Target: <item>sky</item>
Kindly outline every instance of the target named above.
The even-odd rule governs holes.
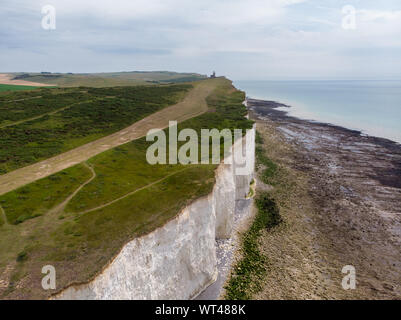
[[[142,70],[163,70],[209,74],[214,70],[219,75],[224,75],[234,80],[365,79],[401,79],[401,0],[198,0],[38,0],[2,0],[0,11],[0,72],[108,72]],[[55,7],[55,29],[43,28],[42,21],[49,22],[42,10],[47,4]]]

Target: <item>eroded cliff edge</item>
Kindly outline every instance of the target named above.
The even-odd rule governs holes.
[[[216,182],[212,192],[208,196],[198,199],[184,209],[172,220],[162,227],[142,237],[137,238],[127,243],[113,261],[96,278],[85,284],[71,286],[54,296],[52,299],[190,299],[196,296],[217,279],[216,239],[230,238],[233,230],[236,200],[245,198],[254,175],[255,151],[255,127],[247,132],[242,140],[235,143],[230,150],[241,150],[246,160],[247,166],[252,170],[244,170],[238,175],[240,168],[234,164],[221,163],[216,170]]]

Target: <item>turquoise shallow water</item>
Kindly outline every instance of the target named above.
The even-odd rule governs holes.
[[[342,126],[352,129],[360,130],[364,133],[375,136],[387,138],[401,143],[401,81],[234,81],[234,85],[238,88],[245,91],[248,97],[257,99],[272,100],[284,103],[290,106],[289,114],[300,118],[325,122]]]

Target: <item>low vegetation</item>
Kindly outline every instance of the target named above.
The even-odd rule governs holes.
[[[133,72],[96,73],[91,74],[55,73],[25,73],[15,74],[13,78],[15,79],[54,85],[62,87],[77,87],[79,86],[94,87],[128,86],[150,84],[167,83],[176,83],[202,80],[206,77],[195,73],[180,73],[164,71],[147,72],[135,71]]]
[[[54,111],[81,101],[86,98],[92,98],[87,96],[85,91],[76,90],[72,92],[69,92],[65,90],[56,90],[42,89],[36,92],[32,97],[22,98],[18,96],[13,97],[11,94],[8,101],[0,102],[0,128],[9,125],[11,125],[15,122],[28,119]]]
[[[30,219],[37,217],[45,213],[63,200],[89,178],[91,174],[89,170],[82,165],[72,167],[29,185],[8,193],[0,198],[0,204],[6,213],[8,223],[13,224],[18,224]]]
[[[0,292],[5,297],[23,298],[42,297],[52,292],[45,292],[40,288],[41,270],[42,265],[50,264],[55,266],[58,274],[57,283],[59,290],[71,282],[83,282],[92,277],[118,253],[122,246],[133,238],[143,235],[161,226],[174,217],[185,206],[196,199],[211,192],[214,184],[214,171],[217,165],[149,165],[145,158],[146,150],[151,143],[142,138],[110,150],[96,156],[86,162],[94,171],[95,175],[91,181],[91,172],[82,165],[65,170],[0,197],[0,202],[10,222],[0,227],[0,241],[9,245],[0,247],[0,273],[8,266],[12,266],[11,279],[7,288]],[[207,100],[209,111],[197,117],[180,123],[178,129],[191,128],[199,131],[206,128],[251,129],[253,122],[244,118],[246,110],[242,103],[245,94],[235,90],[228,80],[221,80],[218,86]],[[54,179],[64,179],[62,184],[52,185]],[[37,193],[44,186],[49,187],[44,195]],[[17,201],[24,189],[22,203]],[[23,216],[26,207],[30,216]],[[94,95],[101,93],[94,90],[90,93]],[[24,258],[18,258],[21,252]],[[111,91],[106,94],[116,94]],[[60,207],[68,199],[67,203]]]
[[[233,270],[231,277],[226,287],[226,298],[232,300],[246,300],[251,299],[252,294],[258,292],[261,288],[261,280],[267,269],[267,258],[260,251],[258,247],[258,239],[263,229],[269,230],[279,224],[281,221],[279,210],[274,200],[266,193],[259,195],[256,201],[257,213],[253,223],[249,230],[244,235],[242,241],[242,258],[236,265]]]
[[[276,183],[275,179],[278,168],[277,164],[270,159],[266,156],[265,151],[263,147],[263,139],[258,131],[256,134],[256,140],[255,138],[256,146],[255,151],[257,168],[259,172],[259,177],[263,183],[273,185],[273,187]]]
[[[46,88],[42,87],[41,88],[37,88],[28,90],[20,90],[12,91],[8,90],[4,91],[0,91],[0,102],[8,102],[16,100],[27,99],[35,97],[38,97],[40,94],[40,90],[46,90],[44,89]],[[10,86],[10,85],[1,84],[1,86]],[[16,85],[11,85],[11,86],[16,87],[18,87]],[[20,86],[18,85],[19,88]]]
[[[6,101],[0,102],[0,175],[16,169],[39,161],[69,150],[122,129],[139,120],[167,106],[177,103],[192,86],[187,84],[178,85],[119,87],[98,89],[94,88],[58,89],[42,89],[36,93],[36,97],[25,98],[25,100],[15,101],[19,95],[12,102]],[[8,99],[12,98],[8,94]]]
[[[256,216],[249,230],[242,236],[241,257],[234,267],[232,273],[226,286],[226,293],[225,298],[232,300],[248,300],[252,298],[252,295],[262,290],[263,278],[267,271],[268,265],[268,258],[260,251],[259,244],[259,239],[263,230],[270,230],[282,222],[278,206],[273,196],[268,192],[265,191],[257,195],[255,202],[257,210]],[[258,172],[259,178],[265,183],[270,183],[275,181],[278,166],[265,155],[265,151],[263,147],[263,140],[258,131],[256,137],[256,151],[257,167],[261,169]]]
[[[27,90],[32,90],[37,88],[39,87],[32,86],[14,85],[4,84],[0,84],[0,92],[16,91]]]

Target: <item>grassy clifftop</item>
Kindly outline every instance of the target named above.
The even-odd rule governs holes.
[[[56,85],[62,87],[75,87],[79,86],[98,87],[123,86],[128,86],[148,84],[167,83],[165,82],[175,83],[201,80],[206,77],[195,73],[182,73],[163,71],[146,72],[142,71],[134,71],[132,72],[95,73],[74,74],[70,73],[53,73],[49,74],[33,73],[24,73],[14,74],[13,77],[15,79],[46,84]]]
[[[39,88],[34,86],[14,85],[4,84],[0,84],[0,93],[4,92],[15,91],[33,90]]]
[[[27,95],[9,94],[0,101],[0,175],[16,169],[39,161],[74,148],[122,129],[139,120],[161,109],[174,104],[181,100],[193,86],[188,84],[181,84],[177,85],[147,86],[100,88],[40,89]]]
[[[0,227],[0,242],[6,245],[0,247],[0,280],[3,285],[0,289],[1,298],[46,298],[51,292],[41,289],[41,267],[49,264],[55,266],[57,271],[57,286],[58,290],[74,282],[84,282],[92,278],[121,250],[122,246],[133,238],[143,235],[163,225],[179,213],[181,209],[194,200],[211,192],[214,184],[214,175],[215,165],[149,165],[145,158],[146,150],[151,143],[142,138],[102,153],[83,163],[8,193],[0,197],[0,204],[4,210],[2,217],[4,222]],[[203,128],[213,128],[246,129],[252,127],[252,122],[244,118],[246,110],[242,103],[245,94],[233,88],[230,81],[221,79],[215,89],[206,99],[210,111],[181,123],[178,129],[191,128],[199,132]]]

